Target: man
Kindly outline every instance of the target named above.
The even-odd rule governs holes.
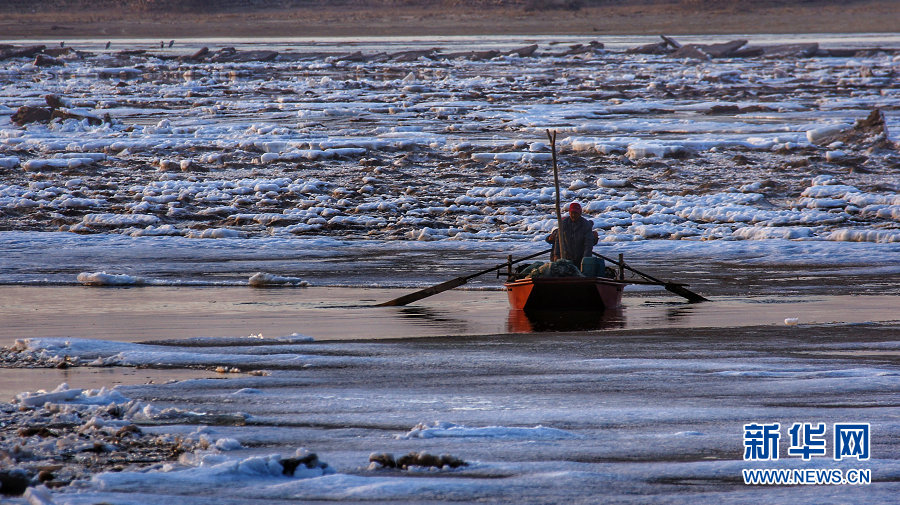
[[[551,262],[560,259],[568,259],[581,269],[582,258],[591,256],[593,245],[598,242],[598,237],[592,230],[593,222],[582,217],[582,206],[576,202],[572,202],[568,208],[568,217],[562,220],[562,224],[565,256],[561,258],[558,240],[558,229],[554,229],[545,240],[553,245],[551,256]]]

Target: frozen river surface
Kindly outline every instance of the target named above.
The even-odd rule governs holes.
[[[112,447],[104,456],[82,456],[76,439],[44,442],[33,436],[27,446],[36,454],[74,454],[75,463],[98,457],[120,464],[52,494],[57,504],[238,503],[433,503],[440,502],[545,503],[893,503],[900,489],[898,357],[897,326],[872,324],[737,329],[645,330],[593,335],[569,334],[439,338],[398,341],[312,342],[299,338],[200,339],[136,344],[82,339],[32,339],[23,352],[112,364],[240,368],[241,373],[162,384],[120,386],[113,392],[59,391],[18,400],[29,405],[43,405],[49,427],[72,423],[93,436],[137,423],[146,438],[160,434],[183,436],[185,446],[204,439],[206,448],[183,454],[178,463],[129,466],[124,455]],[[742,469],[869,470],[873,483],[864,485],[745,486]],[[781,423],[780,460],[766,462],[744,461],[743,425]],[[870,460],[833,459],[832,429],[835,423],[870,423]],[[790,439],[786,428],[799,421],[828,426],[827,454],[807,460],[788,454]],[[388,469],[369,464],[370,454],[391,453],[397,458],[410,452],[451,455],[468,463],[463,467]],[[310,468],[285,476],[281,464],[301,447],[316,453],[327,468]],[[120,418],[109,415],[108,403],[122,404]]]
[[[25,57],[0,61],[0,200],[4,229],[198,238],[328,237],[428,241],[538,241],[554,227],[553,186],[546,129],[558,130],[563,200],[580,200],[604,242],[618,243],[649,239],[714,240],[800,239],[889,243],[900,241],[896,148],[899,99],[896,36],[822,37],[824,45],[756,57],[696,58],[625,52],[623,39],[613,42],[499,39],[330,44],[225,45],[220,41],[191,41],[164,48],[123,40],[108,49],[88,41],[42,66]],[[67,120],[17,123],[12,119],[21,106],[43,107],[49,117],[48,94]],[[878,108],[885,123],[862,134],[846,132]],[[748,42],[749,51],[776,41],[762,35]]]

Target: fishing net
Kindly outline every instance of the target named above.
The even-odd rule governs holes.
[[[529,265],[522,272],[525,277],[535,278],[550,277],[585,277],[575,264],[569,260],[562,259],[557,261],[548,263],[536,262]]]

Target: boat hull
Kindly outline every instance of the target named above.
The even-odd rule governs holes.
[[[609,330],[623,328],[625,324],[623,309],[620,307],[601,311],[591,310],[572,311],[568,310],[527,311],[510,309],[507,320],[507,333],[519,333],[589,331]]]
[[[513,310],[522,310],[527,312],[544,311],[601,311],[620,307],[625,283],[606,278],[594,277],[551,277],[549,278],[527,278],[505,283],[510,305]]]

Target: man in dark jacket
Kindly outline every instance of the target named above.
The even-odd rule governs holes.
[[[593,246],[598,242],[598,238],[593,231],[593,222],[582,217],[582,207],[578,202],[572,202],[568,208],[568,217],[563,219],[562,223],[565,257],[560,256],[560,246],[558,242],[558,229],[554,229],[545,240],[554,245],[551,254],[551,262],[560,259],[568,259],[581,269],[582,258],[591,256]]]

